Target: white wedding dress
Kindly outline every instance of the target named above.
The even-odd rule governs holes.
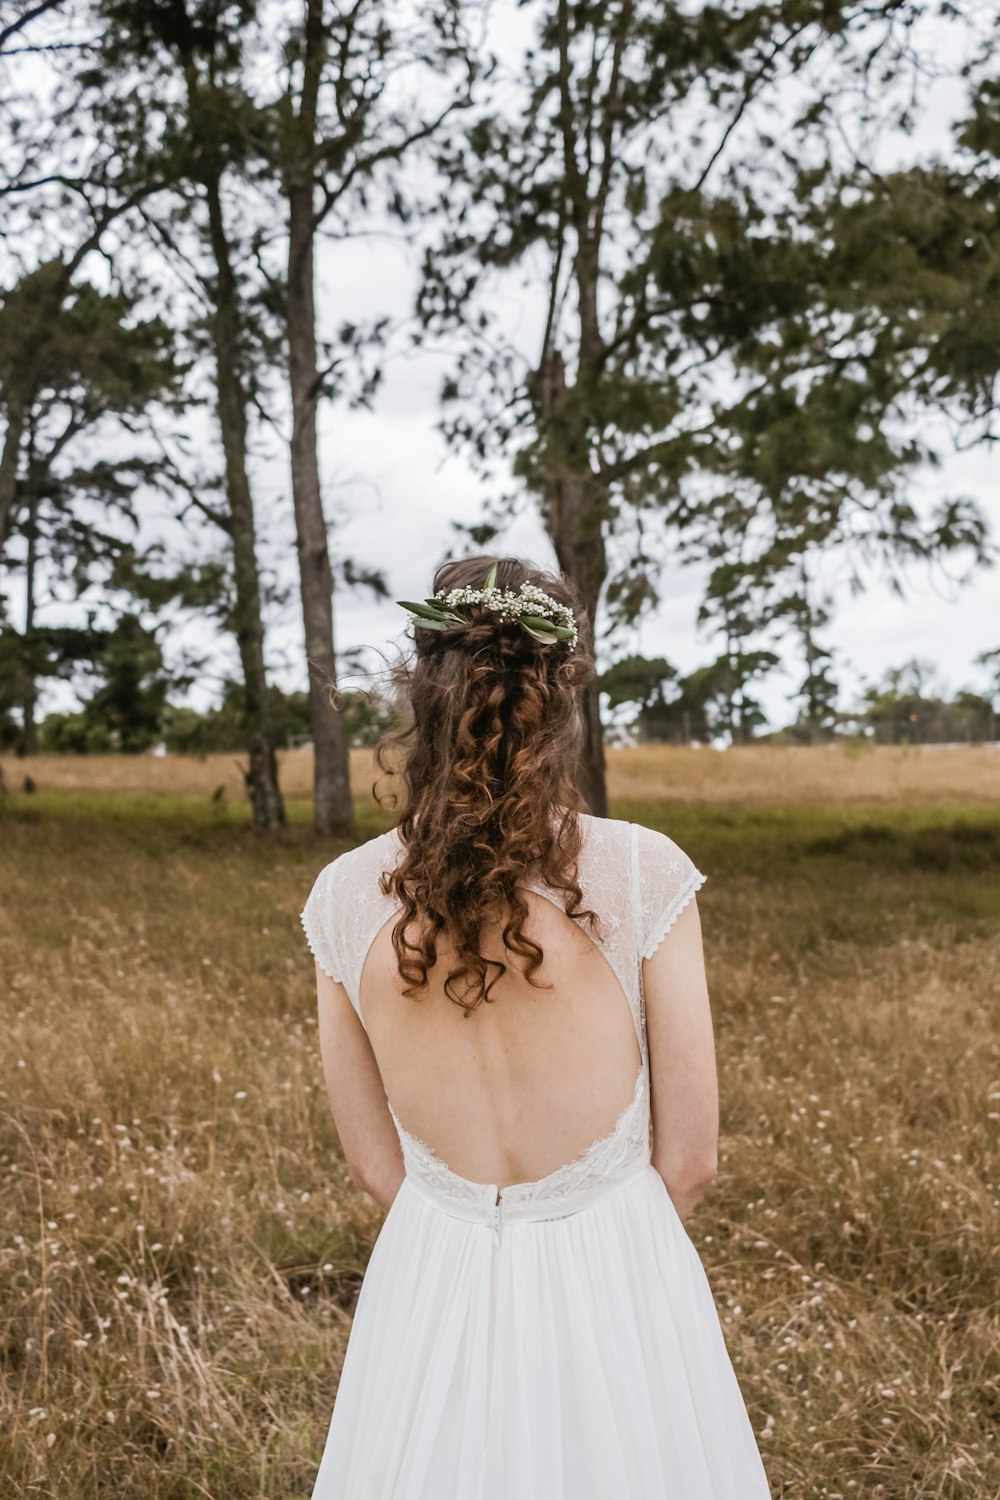
[[[638,825],[580,816],[584,833],[578,875],[585,901],[603,920],[602,950],[630,1007],[642,1057],[634,1094],[612,1130],[576,1159],[541,1179],[502,1188],[460,1177],[395,1119],[407,1173],[376,1238],[358,1300],[314,1500],[768,1500],[769,1489],[702,1265],[650,1156],[650,1085],[641,960],[652,955],[704,879],[669,838]],[[343,985],[360,1016],[359,985],[365,954],[398,905],[379,891],[378,877],[399,855],[395,830],[341,856],[320,873],[301,918],[318,965]],[[543,886],[527,885],[539,895],[563,903]]]

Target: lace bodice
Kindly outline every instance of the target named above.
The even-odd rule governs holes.
[[[687,855],[667,836],[638,824],[581,815],[583,838],[578,873],[584,905],[599,914],[601,931],[593,937],[619,982],[630,1008],[642,1057],[632,1097],[609,1134],[596,1141],[577,1158],[539,1179],[503,1187],[474,1182],[453,1172],[430,1147],[404,1128],[389,1104],[400,1140],[407,1174],[430,1198],[461,1213],[473,1213],[486,1206],[490,1211],[500,1195],[505,1219],[554,1217],[584,1206],[593,1194],[649,1158],[650,1084],[641,961],[651,956],[704,880]],[[398,901],[381,893],[378,877],[400,857],[401,845],[395,829],[337,858],[319,874],[301,917],[312,953],[323,971],[342,985],[362,1021],[359,989],[364,960],[378,933],[398,908]],[[527,888],[563,908],[561,896],[540,884],[526,883]]]

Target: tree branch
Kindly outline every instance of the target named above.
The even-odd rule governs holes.
[[[571,89],[572,68],[569,53],[569,21],[567,0],[558,0],[558,79],[560,102],[558,122],[563,144],[565,172],[576,231],[580,242],[586,242],[588,225],[586,184],[583,179],[577,155],[577,141],[573,123],[573,105]]]
[[[624,0],[615,37],[611,76],[604,102],[600,136],[602,147],[601,174],[595,204],[594,241],[596,254],[601,238],[606,206],[609,194],[613,164],[615,127],[620,107],[620,97],[622,61],[633,10],[631,0]]]
[[[38,2],[0,30],[0,53],[8,41],[23,30],[34,20],[45,13],[58,8],[64,0],[38,0]]]
[[[438,116],[391,144],[357,158],[341,176],[336,186],[322,183],[322,200],[314,219],[314,228],[319,228],[329,213],[349,189],[358,177],[369,172],[382,162],[400,158],[407,150],[420,141],[428,138],[436,132],[444,121],[455,109],[468,107],[471,103],[471,96],[467,95],[460,99],[450,101]],[[318,154],[321,161],[324,153]]]
[[[760,85],[767,77],[775,61],[791,42],[800,36],[806,28],[804,24],[791,30],[782,38],[776,42],[756,72],[748,75],[737,109],[725,128],[720,140],[694,185],[692,191],[700,192],[717,162],[723,153],[732,135],[742,120]]]

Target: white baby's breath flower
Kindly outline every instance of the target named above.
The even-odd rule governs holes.
[[[398,601],[416,616],[417,624],[429,629],[444,629],[461,622],[461,617],[455,613],[463,607],[477,604],[495,613],[505,622],[520,622],[525,632],[543,644],[569,643],[573,648],[577,642],[577,626],[572,609],[554,599],[537,585],[525,582],[516,591],[500,588],[495,584],[495,566],[482,588],[463,587],[439,591],[422,604]]]

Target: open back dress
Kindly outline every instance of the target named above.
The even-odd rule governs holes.
[[[583,844],[577,871],[585,906],[600,915],[600,947],[631,1012],[642,1058],[633,1094],[611,1131],[576,1158],[540,1179],[502,1187],[463,1178],[401,1125],[390,1102],[406,1173],[375,1240],[358,1300],[313,1500],[768,1500],[769,1489],[705,1273],[650,1155],[650,1081],[642,970],[704,879],[672,840],[639,824],[580,816]],[[394,830],[340,856],[319,874],[301,918],[318,966],[344,987],[360,1017],[359,987],[365,956],[399,904],[379,890],[380,874],[394,864],[403,846]],[[562,894],[525,882],[526,889],[565,908]]]

